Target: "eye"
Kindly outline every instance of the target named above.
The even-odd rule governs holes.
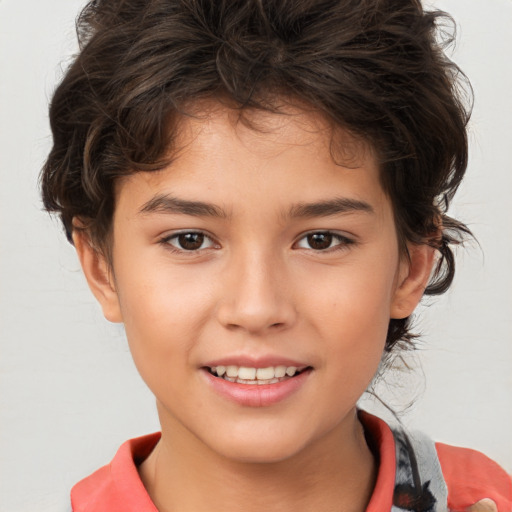
[[[354,241],[342,235],[326,231],[319,231],[315,232],[309,233],[298,241],[296,245],[300,248],[309,249],[316,251],[326,251],[330,249],[336,250],[345,248],[346,246],[354,243]]]
[[[182,232],[167,237],[162,240],[162,243],[170,245],[173,248],[180,251],[187,251],[191,252],[209,248],[216,246],[212,239],[202,232]]]

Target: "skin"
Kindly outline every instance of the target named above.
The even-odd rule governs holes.
[[[370,148],[340,131],[351,162],[347,168],[334,162],[330,149],[331,129],[320,115],[289,107],[286,115],[251,113],[251,121],[266,130],[254,130],[239,122],[232,109],[213,104],[202,118],[181,121],[178,142],[182,149],[169,167],[156,173],[136,173],[118,183],[112,237],[112,262],[108,262],[81,231],[73,237],[88,282],[109,321],[123,322],[136,367],[156,397],[163,438],[140,468],[141,477],[158,510],[267,511],[335,510],[364,511],[375,483],[376,465],[356,415],[356,403],[375,374],[382,355],[389,319],[409,316],[421,298],[434,261],[433,249],[409,244],[410,259],[400,254],[391,204],[380,184],[378,164]],[[217,394],[207,383],[202,368],[208,361],[224,357],[287,357],[313,367],[304,384],[289,397],[268,407],[245,407]],[[216,215],[177,211],[168,198],[212,204]],[[192,232],[206,234],[198,250],[184,250],[176,233]],[[301,204],[330,203],[330,211],[304,211]],[[311,232],[332,243],[327,250],[311,245]],[[338,212],[333,213],[333,200],[338,200]]]
[[[474,505],[468,509],[468,512],[498,512],[498,509],[496,504],[493,500],[489,498],[485,498]]]
[[[474,505],[467,509],[467,512],[498,512],[498,509],[495,502],[489,498],[485,498]]]

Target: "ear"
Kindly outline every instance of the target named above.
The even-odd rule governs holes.
[[[395,319],[402,319],[410,316],[418,304],[422,297],[429,280],[435,259],[435,249],[425,244],[408,244],[408,248],[409,258],[404,257],[400,265],[397,287],[395,291],[391,305],[390,318]]]
[[[122,318],[118,295],[116,291],[114,280],[110,265],[106,258],[98,248],[94,247],[86,231],[82,230],[73,230],[73,240],[85,277],[92,292],[102,307],[103,313],[106,319],[112,322],[123,322]]]

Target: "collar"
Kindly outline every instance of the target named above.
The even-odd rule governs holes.
[[[71,492],[72,508],[74,512],[159,512],[151,500],[139,476],[137,467],[152,451],[161,437],[161,433],[155,433],[127,441],[120,447],[111,463],[101,468],[75,485]],[[380,512],[391,509],[394,489],[396,460],[395,451],[395,443],[392,431],[384,421],[364,411],[360,411],[359,416],[368,437],[372,441],[375,454],[379,466],[375,488],[367,508],[365,512]]]

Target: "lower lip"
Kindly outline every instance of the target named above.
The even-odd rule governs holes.
[[[305,370],[296,376],[277,383],[261,385],[256,384],[252,385],[231,382],[213,375],[207,370],[203,368],[201,371],[205,376],[209,384],[217,393],[230,400],[244,406],[253,407],[266,407],[281,402],[299,390],[304,385],[312,371],[311,369]]]

